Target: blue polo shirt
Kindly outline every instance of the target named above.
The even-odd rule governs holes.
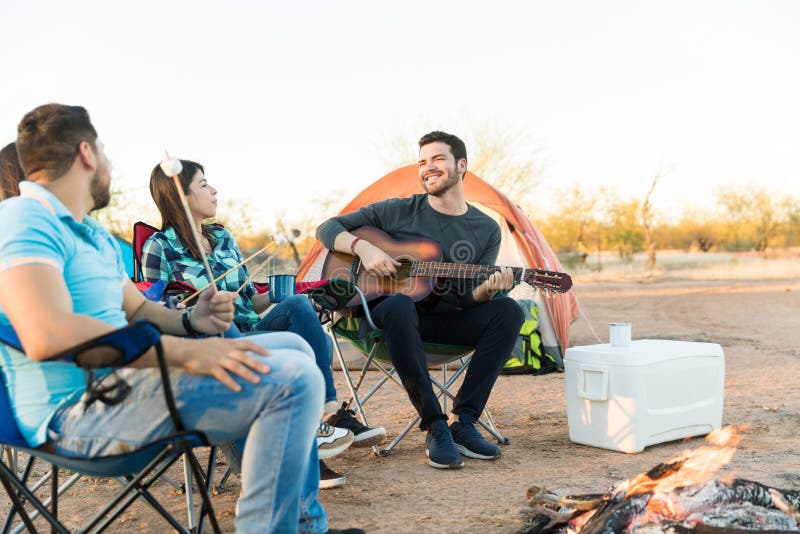
[[[55,196],[37,184],[25,181],[20,183],[20,196],[0,202],[0,273],[21,265],[40,264],[50,265],[62,273],[71,298],[74,312],[101,320],[114,327],[122,327],[128,324],[122,307],[124,283],[128,279],[118,245],[113,237],[93,219],[87,216],[79,223]],[[59,407],[76,402],[85,390],[84,372],[73,364],[59,361],[34,362],[18,351],[0,343],[0,367],[10,394],[11,404],[23,437],[34,447],[47,442],[47,425]],[[0,324],[9,325],[9,319],[0,307]]]

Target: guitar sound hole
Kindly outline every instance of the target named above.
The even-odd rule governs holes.
[[[397,268],[397,272],[395,276],[398,279],[402,279],[407,278],[411,276],[412,262],[408,260],[398,260],[402,264]]]

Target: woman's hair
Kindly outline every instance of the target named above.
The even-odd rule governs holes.
[[[16,144],[13,142],[0,149],[0,200],[2,200],[19,195],[19,182],[25,179],[25,175],[20,164],[16,147]]]
[[[202,258],[202,251],[198,249],[192,235],[191,225],[194,221],[187,221],[180,198],[176,190],[173,178],[167,177],[158,163],[153,169],[150,179],[150,189],[151,195],[160,213],[162,220],[161,231],[173,227],[177,235],[189,249],[192,256],[198,260]],[[199,171],[205,172],[203,166],[198,163],[187,160],[180,160],[183,168],[178,176],[184,194],[188,195],[190,185],[195,174]],[[210,226],[202,224],[202,233],[210,242],[212,249],[217,243]]]

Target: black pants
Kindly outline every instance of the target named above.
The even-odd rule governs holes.
[[[445,344],[472,346],[476,349],[453,405],[453,414],[469,414],[477,419],[483,411],[497,378],[510,355],[524,320],[523,311],[513,299],[506,297],[494,299],[471,308],[443,313],[426,313],[418,310],[413,301],[405,295],[394,295],[379,302],[371,311],[374,321],[383,331],[392,362],[415,408],[421,417],[420,429],[426,430],[435,419],[446,419],[433,389],[422,341]]]

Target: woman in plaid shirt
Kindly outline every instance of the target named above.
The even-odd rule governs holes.
[[[146,281],[184,281],[197,288],[205,287],[209,282],[200,254],[205,255],[215,278],[237,265],[244,259],[232,234],[220,225],[204,224],[204,221],[215,216],[217,207],[217,190],[208,183],[202,165],[188,160],[181,160],[183,168],[179,178],[192,215],[192,221],[201,237],[203,251],[198,251],[172,179],[167,177],[159,165],[152,170],[150,181],[150,191],[162,218],[161,231],[154,234],[145,242],[142,255],[143,277]],[[225,336],[237,336],[251,332],[290,331],[303,337],[313,349],[318,365],[325,379],[325,415],[333,428],[323,421],[318,434],[322,488],[333,487],[344,484],[344,477],[327,468],[321,460],[337,455],[352,444],[357,447],[371,446],[384,440],[387,432],[382,428],[370,428],[363,425],[353,417],[353,411],[339,406],[331,370],[332,354],[332,342],[325,333],[308,298],[302,295],[293,295],[278,303],[270,302],[268,293],[258,294],[249,278],[248,268],[242,264],[216,283],[219,290],[235,292],[244,285],[235,304],[234,326]],[[272,303],[276,305],[262,317]]]

